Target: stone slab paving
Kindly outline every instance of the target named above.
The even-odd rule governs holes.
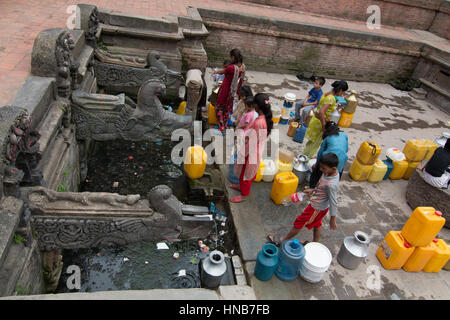
[[[443,270],[438,274],[416,273],[409,273],[402,270],[384,270],[375,255],[378,246],[390,230],[400,230],[412,212],[405,199],[407,180],[386,180],[376,184],[365,182],[355,182],[348,175],[349,168],[361,143],[368,139],[376,141],[382,148],[380,158],[385,159],[386,148],[393,147],[402,148],[408,139],[427,138],[433,140],[444,131],[450,132],[448,121],[450,116],[426,101],[411,99],[408,93],[397,90],[388,85],[349,81],[349,87],[359,92],[359,103],[352,125],[348,128],[341,129],[349,135],[349,160],[344,171],[338,195],[339,211],[337,220],[338,230],[330,230],[328,216],[324,220],[321,242],[329,248],[333,256],[332,264],[321,282],[317,284],[309,283],[300,278],[291,282],[284,282],[275,277],[267,282],[260,281],[253,276],[254,260],[248,260],[249,252],[243,257],[245,270],[250,284],[253,288],[257,299],[450,299],[450,272]],[[270,198],[272,183],[260,182],[253,183],[251,196],[244,207],[238,209],[239,214],[244,210],[248,216],[260,215],[265,234],[272,233],[278,238],[290,229],[295,218],[308,205],[304,203],[289,207],[275,205]],[[269,92],[271,104],[281,105],[285,92],[293,92],[300,98],[305,96],[312,84],[298,80],[295,76],[283,74],[273,74],[249,71],[247,75],[247,82],[255,92]],[[357,229],[366,232],[371,238],[368,258],[355,270],[347,270],[337,262],[336,257],[343,240],[347,236],[352,236]],[[290,149],[296,153],[301,152],[304,146],[293,141],[287,134],[288,126],[279,125],[280,146]],[[258,234],[252,234],[253,230],[262,228],[253,225],[251,229],[241,229],[240,221],[234,219],[235,209],[240,205],[236,205],[231,209],[238,234],[245,234],[245,238],[262,237]],[[380,288],[367,285],[370,279],[372,267],[379,272]],[[299,240],[312,240],[312,231],[305,229],[298,234]],[[450,241],[450,229],[443,228],[438,236]],[[333,79],[328,79],[323,92],[329,91]],[[232,190],[230,194],[234,195],[236,191]],[[249,212],[249,203],[252,207]]]
[[[81,2],[77,0],[18,0],[16,1],[0,1],[0,10],[2,17],[0,24],[0,73],[0,106],[10,104],[30,73],[31,53],[34,41],[39,32],[48,28],[73,26],[74,20],[74,5]],[[384,35],[390,37],[418,41],[449,51],[450,47],[449,41],[438,37],[428,32],[385,26],[378,30],[369,30],[364,22],[325,17],[315,14],[310,14],[279,8],[236,1],[206,0],[128,0],[125,6],[123,1],[117,0],[86,0],[81,3],[96,5],[100,8],[112,10],[116,12],[160,18],[170,15],[187,15],[187,7],[191,6],[233,11],[291,21],[354,31],[363,33]]]

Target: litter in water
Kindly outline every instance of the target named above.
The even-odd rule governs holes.
[[[129,156],[128,157],[129,160],[131,160],[135,158],[131,155]]]
[[[157,145],[161,146],[162,144],[162,142],[156,142],[156,146]]]
[[[125,262],[129,261],[129,259],[125,257],[123,260]]]
[[[226,234],[227,232],[228,231],[221,230],[219,233],[220,236],[222,236]]]
[[[176,252],[173,254],[173,258],[178,259],[180,255],[178,254],[180,253]]]
[[[114,182],[113,184],[113,188],[117,188],[119,186],[119,182]]]
[[[162,242],[158,243],[157,244],[157,249],[160,250],[164,250],[169,249],[169,248],[166,243]]]
[[[145,260],[145,264],[148,264],[150,262],[146,261]]]
[[[186,271],[187,270],[183,269],[179,271],[178,275],[179,277],[184,276],[186,276]]]
[[[222,222],[221,225],[223,227],[227,226],[226,225],[225,222]]]

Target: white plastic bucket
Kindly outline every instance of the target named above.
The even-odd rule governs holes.
[[[264,159],[265,168],[264,171],[263,177],[263,181],[268,182],[272,182],[277,172],[277,168],[275,162],[271,159]]]
[[[322,244],[317,242],[309,242],[305,247],[305,256],[300,267],[299,272],[300,276],[305,280],[312,283],[316,283],[321,281],[326,271],[328,270],[332,260],[332,255],[328,248]]]

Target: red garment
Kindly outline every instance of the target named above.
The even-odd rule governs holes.
[[[231,64],[224,69],[225,73],[225,77],[220,87],[216,103],[216,117],[218,121],[218,125],[220,132],[227,128],[229,116],[233,111],[234,96],[231,92],[231,86],[233,81],[235,70],[236,65]],[[240,71],[238,75],[238,83],[237,87],[236,96],[238,96],[239,90],[242,84],[242,71]]]
[[[294,222],[294,228],[298,229],[302,229],[305,225],[310,230],[313,228],[320,228],[322,225],[322,221],[323,217],[327,214],[328,210],[328,209],[323,210],[319,212],[312,222],[307,225],[306,225],[311,218],[315,210],[311,205],[310,203],[307,208],[303,211],[303,213],[298,216]]]
[[[239,178],[241,194],[243,196],[247,196],[250,194],[251,186],[252,183],[256,177],[256,174],[252,179],[248,180],[244,180],[245,169],[247,165],[248,161],[248,156],[245,160],[245,163],[242,170]]]

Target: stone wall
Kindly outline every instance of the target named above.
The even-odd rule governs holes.
[[[450,39],[450,1],[447,0],[442,3],[439,10],[436,15],[433,22],[431,27],[429,29],[430,32],[434,33],[439,36],[448,39]]]
[[[281,20],[217,10],[199,8],[199,12],[210,33],[205,42],[205,48],[208,54],[209,65],[219,66],[233,47],[241,48],[245,55],[245,63],[248,68],[267,71],[295,73],[307,71],[328,77],[367,81],[388,82],[395,78],[408,78],[417,64],[422,44],[394,38],[384,37],[362,32],[351,32],[335,28],[328,28]]]
[[[380,7],[381,15],[381,24],[391,26],[403,27],[412,29],[431,30],[442,37],[448,37],[449,32],[444,32],[448,27],[448,11],[444,11],[448,6],[448,1],[444,0],[427,0],[423,1],[417,0],[305,0],[301,1],[295,0],[242,0],[242,1],[274,6],[298,11],[326,15],[339,18],[362,21],[366,21],[370,15],[367,12],[367,8],[371,5],[376,5]]]

